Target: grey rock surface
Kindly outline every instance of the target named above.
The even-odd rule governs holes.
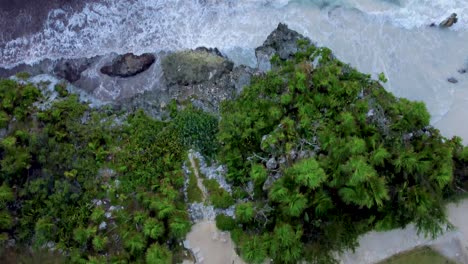
[[[172,85],[176,84],[181,85],[191,85],[203,83],[214,79],[218,79],[223,75],[232,71],[234,66],[233,62],[224,57],[217,49],[210,49],[202,47],[195,50],[191,50],[176,52],[167,56],[162,62],[162,66],[165,79],[168,85]]]
[[[270,60],[275,54],[278,55],[280,59],[285,60],[292,58],[294,54],[300,50],[300,47],[298,43],[299,40],[305,40],[310,42],[310,40],[297,32],[289,29],[287,25],[280,23],[276,29],[268,36],[263,45],[255,49],[255,52],[257,60],[257,66],[260,71],[267,71],[271,69],[271,65]]]

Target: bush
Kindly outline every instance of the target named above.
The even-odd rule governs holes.
[[[420,232],[433,236],[440,234],[445,228],[446,220],[442,195],[446,188],[451,188],[453,177],[452,144],[441,136],[438,130],[429,127],[430,116],[424,104],[395,97],[384,90],[380,83],[337,60],[327,48],[304,48],[293,59],[279,63],[271,72],[253,79],[250,86],[245,88],[240,96],[233,100],[222,103],[218,137],[221,147],[218,155],[228,167],[228,178],[233,184],[234,190],[244,187],[248,183],[254,183],[254,200],[238,204],[236,208],[236,220],[243,225],[244,234],[266,234],[270,236],[273,247],[268,250],[268,255],[279,263],[295,263],[303,258],[303,248],[313,248],[322,255],[314,259],[333,261],[332,252],[355,247],[359,235],[371,230],[402,227],[414,221]],[[251,252],[263,250],[261,243],[249,243],[245,250]],[[272,157],[282,161],[274,168],[267,169],[267,161]],[[268,214],[260,214],[253,208],[271,208]],[[283,236],[303,242],[286,244]],[[265,184],[274,175],[277,181]],[[309,65],[316,60],[318,64],[312,69]],[[246,258],[254,260],[253,255],[246,254]],[[381,81],[385,81],[384,75],[380,75]]]
[[[210,114],[196,109],[192,106],[189,106],[177,114],[174,120],[174,124],[181,140],[186,147],[195,149],[206,156],[211,157],[216,153],[218,147],[216,139],[216,135],[218,130],[218,122],[217,118]]]
[[[233,218],[230,217],[223,214],[220,214],[216,216],[216,224],[219,229],[223,231],[229,231],[233,230],[237,227],[236,222]]]

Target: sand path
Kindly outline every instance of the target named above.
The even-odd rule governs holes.
[[[245,264],[236,253],[234,250],[235,246],[230,237],[230,234],[226,232],[222,232],[217,229],[215,222],[209,221],[203,221],[194,225],[191,232],[187,236],[188,245],[194,254],[197,261],[196,263],[211,264]]]
[[[206,264],[246,264],[242,260],[236,253],[234,249],[235,245],[231,239],[229,232],[223,232],[218,229],[215,222],[206,219],[193,225],[191,231],[187,236],[184,244],[187,249],[191,250],[196,260],[195,263]],[[202,180],[193,154],[189,154],[189,158],[192,169],[197,180],[197,184],[203,195],[203,201],[205,201],[208,195]],[[183,264],[192,264],[193,262],[185,260]]]

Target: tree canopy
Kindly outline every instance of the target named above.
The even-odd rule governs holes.
[[[453,151],[461,146],[457,138],[446,140],[437,130],[429,125],[430,116],[423,103],[395,97],[384,89],[380,83],[336,59],[330,50],[303,43],[295,58],[287,61],[272,59],[275,69],[257,78],[235,99],[222,104],[218,138],[221,144],[220,159],[229,166],[228,179],[236,186],[243,186],[252,181],[256,187],[249,200],[237,205],[236,220],[239,225],[235,237],[245,259],[259,264],[267,256],[274,259],[275,263],[294,263],[303,259],[321,262],[334,262],[332,253],[356,246],[358,235],[371,230],[386,230],[405,226],[412,222],[426,235],[436,236],[448,227],[443,201],[444,193],[453,187]],[[265,242],[256,241],[261,236]],[[253,252],[263,252],[257,256]],[[272,209],[265,213],[267,207]]]

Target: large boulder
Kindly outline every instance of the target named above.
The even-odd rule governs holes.
[[[101,68],[101,73],[105,74],[112,77],[122,77],[124,78],[134,76],[138,74],[147,70],[154,63],[156,59],[154,55],[149,53],[146,53],[139,56],[135,55],[131,53],[126,53],[128,54],[121,55],[112,61],[112,63]]]
[[[162,62],[162,66],[165,78],[168,85],[191,85],[198,84],[220,78],[224,74],[231,72],[234,66],[233,62],[224,57],[217,49],[210,49],[202,47],[195,50],[180,51],[167,56]]]
[[[285,60],[290,59],[294,54],[298,52],[300,48],[298,41],[303,40],[310,42],[310,40],[297,32],[289,29],[287,25],[280,23],[276,29],[268,36],[263,45],[255,49],[255,52],[257,60],[257,66],[260,71],[267,71],[271,69],[271,65],[270,60],[274,55],[278,55],[280,59]]]

